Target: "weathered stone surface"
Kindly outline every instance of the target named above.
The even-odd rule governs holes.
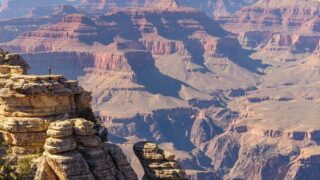
[[[185,171],[178,165],[176,161],[174,161],[175,156],[172,153],[159,149],[157,145],[153,143],[149,142],[139,142],[134,145],[134,151],[139,159],[144,169],[145,173],[145,174],[144,178],[149,179],[187,179]]]
[[[46,141],[45,146],[44,144],[44,149],[50,153],[51,154],[57,154],[69,151],[76,149],[77,145],[74,139],[72,138],[62,139],[48,138]]]
[[[58,138],[68,137],[68,136],[72,135],[72,131],[73,133],[72,129],[70,129],[63,131],[59,131],[51,129],[50,128],[47,132],[47,134],[49,137]]]
[[[76,119],[74,122],[74,128],[75,134],[82,136],[91,136],[95,134],[96,132],[96,130],[94,128],[94,124],[92,122],[82,119]]]
[[[109,144],[103,144],[97,136],[93,135],[86,135],[86,132],[90,132],[95,129],[93,123],[83,119],[69,119],[67,120],[54,122],[50,124],[47,134],[52,135],[52,131],[54,131],[54,137],[48,137],[44,146],[45,152],[43,155],[44,160],[38,164],[38,171],[36,177],[40,180],[46,180],[49,176],[51,172],[50,169],[52,169],[54,175],[61,179],[98,179],[105,180],[103,179],[132,180],[136,180],[137,176],[133,170],[119,147]],[[63,132],[70,130],[68,129],[74,130],[67,137],[63,136]],[[80,131],[82,135],[78,135]]]
[[[56,155],[54,155],[46,153],[44,156],[45,156],[46,161],[58,177],[63,180],[72,179],[72,180],[81,179],[94,179],[94,178],[85,160],[81,154],[79,152],[75,151],[70,151],[72,152],[67,152],[62,154]]]
[[[50,123],[55,119],[51,118],[46,118],[48,119],[40,118],[33,118],[25,117],[27,118],[9,117],[1,117],[5,119],[0,123],[0,129],[13,133],[30,132],[43,132],[47,130]]]
[[[5,142],[10,145],[24,146],[28,146],[43,145],[45,141],[46,137],[46,133],[45,132],[35,133],[30,132],[24,133],[11,133],[3,131],[0,131],[3,135]]]
[[[117,171],[118,171],[116,176],[122,176],[125,178],[123,179],[134,180],[138,179],[136,174],[132,168],[123,152],[119,146],[113,144],[107,143],[108,144],[104,144],[103,149],[110,155],[112,159],[115,164],[116,169],[117,167]]]
[[[75,136],[75,139],[77,143],[85,147],[94,147],[98,146],[101,141],[99,137],[95,136]]]
[[[80,151],[86,160],[93,174],[96,179],[107,179],[114,180],[116,179],[115,174],[116,176],[116,167],[115,169],[113,162],[112,164],[112,160],[104,150],[105,149],[99,148],[93,148],[91,149],[84,149]]]
[[[55,174],[53,170],[51,168],[46,161],[44,157],[42,157],[38,164],[38,165],[37,169],[38,168],[37,172],[35,176],[35,180],[46,180],[44,179],[51,180],[58,180],[58,178]]]
[[[72,135],[73,131],[73,127],[71,122],[69,121],[61,121],[57,122],[51,123],[48,129],[47,134],[49,137],[56,138],[62,138],[67,137]]]
[[[10,147],[12,154],[17,155],[35,154],[39,154],[39,153],[43,152],[43,145],[38,145],[34,146],[12,146]]]

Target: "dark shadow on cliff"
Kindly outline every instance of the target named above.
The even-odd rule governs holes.
[[[128,61],[136,76],[136,81],[145,87],[147,91],[153,94],[160,94],[164,96],[169,96],[179,98],[179,92],[182,85],[188,86],[188,85],[178,80],[172,78],[166,75],[162,74],[159,70],[155,65],[155,61],[150,52],[146,51],[131,51],[126,53],[126,57]]]
[[[218,55],[224,56],[229,58],[232,62],[253,73],[255,73],[259,75],[264,75],[263,70],[271,65],[266,64],[263,64],[261,60],[251,58],[250,55],[254,53],[256,51],[251,50],[247,50],[242,48],[238,40],[231,37],[232,38],[225,38],[223,42],[218,45],[217,51]]]
[[[194,112],[189,109],[185,109],[180,108],[176,109],[170,109],[156,110],[149,114],[137,114],[133,119],[125,123],[121,126],[121,130],[111,130],[109,133],[108,138],[111,142],[118,143],[124,143],[128,141],[122,137],[136,136],[138,139],[156,142],[159,144],[164,143],[173,143],[176,149],[184,151],[192,151],[195,147],[190,140],[190,133],[193,121],[191,117]],[[179,111],[179,113],[176,112]]]
[[[155,13],[151,13],[146,15],[146,19],[150,22],[157,28],[157,33],[163,37],[171,40],[182,41],[190,54],[192,58],[192,62],[204,68],[198,70],[200,71],[205,72],[209,71],[204,64],[205,60],[204,57],[205,51],[203,45],[198,38],[189,38],[197,31],[200,29],[188,27],[182,24],[181,20],[185,19],[189,19],[193,20],[198,23],[202,27],[204,32],[213,37],[217,37],[222,39],[219,43],[217,47],[217,52],[215,52],[218,56],[227,57],[236,64],[246,69],[251,72],[258,74],[264,74],[260,71],[264,69],[269,65],[262,64],[260,60],[254,60],[249,57],[253,52],[242,48],[239,42],[232,33],[226,31],[214,20],[206,16],[205,13],[198,13],[196,14],[192,13],[188,14],[184,13],[178,13],[174,14],[169,12],[160,15]]]
[[[200,29],[204,31],[210,35],[216,37],[223,37],[229,35],[230,33],[221,28],[219,24],[215,21],[207,16],[206,16],[204,12],[176,12],[172,12],[154,13],[149,13],[145,15],[145,18],[155,26],[159,35],[166,38],[173,40],[178,40],[182,41],[187,40],[189,36],[191,36],[194,32],[200,30],[197,28],[187,27],[187,25],[183,25],[182,20],[188,19],[193,20],[203,27],[203,29]]]
[[[141,38],[141,34],[139,29],[138,28],[140,27],[135,26],[132,21],[130,16],[123,12],[119,12],[111,15],[107,15],[100,17],[97,21],[99,25],[98,30],[99,35],[98,42],[99,42],[106,45],[112,43],[114,38],[117,36],[119,36],[125,39],[132,40],[137,40]],[[110,24],[115,24],[111,26]]]

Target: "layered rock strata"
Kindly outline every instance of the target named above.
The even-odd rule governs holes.
[[[298,54],[311,53],[317,48],[319,41],[319,36],[320,36],[318,28],[320,3],[317,1],[303,1],[295,0],[291,1],[279,0],[273,0],[267,1],[261,0],[254,4],[240,9],[239,11],[232,15],[224,16],[217,18],[224,28],[230,31],[237,33],[242,44],[247,47],[266,50],[261,54],[271,53],[277,53],[289,52],[293,54]],[[243,27],[241,28],[235,28],[237,27]]]
[[[90,104],[91,98],[90,94],[77,85],[76,81],[70,81],[59,75],[46,75],[42,76],[22,75],[18,75],[12,74],[9,78],[7,73],[6,77],[2,81],[2,89],[0,90],[1,108],[0,114],[2,119],[0,123],[0,128],[4,137],[5,142],[10,145],[14,154],[25,154],[34,153],[42,149],[46,137],[45,133],[50,123],[56,120],[72,117],[80,116],[91,112]],[[19,71],[19,68],[9,66],[10,71]],[[2,67],[2,69],[6,69],[6,67]]]
[[[48,137],[44,147],[45,151],[41,158],[41,162],[38,166],[38,170],[35,178],[39,180],[52,179],[58,179],[62,180],[71,179],[116,179],[114,180],[122,179],[133,180],[137,179],[136,175],[130,165],[127,161],[126,157],[122,152],[120,148],[115,145],[102,143],[98,137],[94,135],[96,133],[93,123],[82,119],[70,119],[70,120],[51,122],[47,132]]]
[[[145,175],[142,179],[164,179],[187,180],[185,171],[183,170],[175,160],[175,155],[167,151],[165,151],[159,148],[156,144],[149,142],[140,142],[135,144],[133,148],[135,153],[139,159],[144,169]]]

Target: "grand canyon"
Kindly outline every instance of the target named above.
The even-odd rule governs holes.
[[[0,145],[0,156],[5,150],[17,155],[38,153],[37,162],[28,178],[43,179],[191,179],[205,180],[234,179],[271,180],[275,179],[298,180],[315,180],[320,178],[320,87],[320,2],[314,0],[123,0],[3,0],[0,10],[0,48],[9,52],[1,52],[4,56],[0,56],[0,132],[7,150]],[[103,129],[108,129],[108,142],[104,143],[94,135],[93,125],[88,118],[88,113],[99,120]],[[1,165],[0,175],[6,173]],[[22,135],[31,137],[27,141]],[[0,163],[5,162],[4,158],[0,158]]]

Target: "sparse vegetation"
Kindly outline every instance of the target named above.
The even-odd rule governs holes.
[[[0,179],[9,180],[13,180],[18,179],[18,175],[14,172],[13,168],[11,167],[6,163],[2,165],[0,165]]]
[[[31,171],[31,160],[33,159],[25,158],[27,159],[23,159],[19,161],[18,160],[17,170],[19,173],[21,177],[27,177],[29,173],[30,175]]]
[[[0,165],[0,180],[11,180],[26,179],[30,179],[29,177],[33,169],[32,168],[32,161],[37,158],[41,156],[41,150],[38,151],[34,154],[22,157],[17,161],[17,164],[11,165],[13,164],[9,164],[8,160],[5,157],[12,154],[11,148],[5,148],[6,149],[5,154],[3,154],[0,160],[1,164]],[[4,143],[0,141],[0,147],[4,148],[5,145]]]

